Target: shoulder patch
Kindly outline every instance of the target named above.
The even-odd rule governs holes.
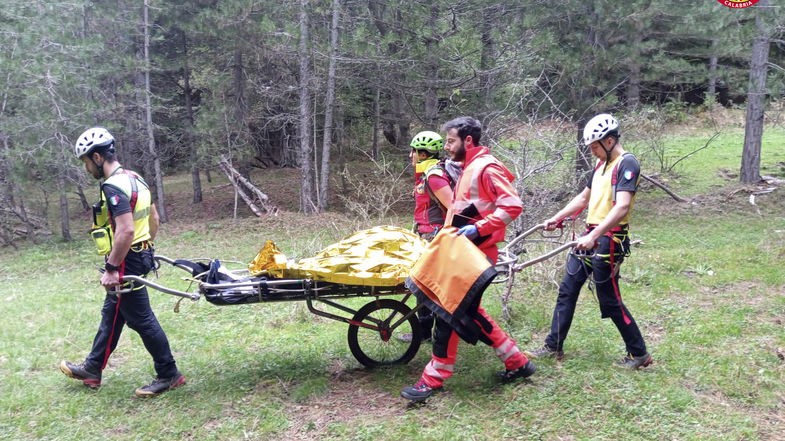
[[[426,170],[425,174],[427,178],[428,177],[434,175],[440,176],[444,176],[444,171],[440,166],[436,165]]]
[[[109,198],[109,200],[110,204],[114,206],[118,205],[120,199],[118,195],[114,195]]]
[[[624,178],[627,180],[632,180],[634,176],[634,172],[630,170],[626,170],[624,173]]]

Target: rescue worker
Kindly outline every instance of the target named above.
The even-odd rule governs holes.
[[[553,230],[565,217],[576,214],[588,207],[587,227],[568,259],[566,272],[560,285],[550,331],[542,347],[525,353],[531,358],[546,357],[563,358],[563,345],[571,325],[580,290],[588,278],[592,276],[598,299],[602,318],[611,318],[625,342],[627,355],[616,362],[617,366],[634,370],[651,364],[652,360],[636,322],[622,301],[618,283],[620,265],[629,253],[629,221],[640,176],[640,166],[635,156],[624,151],[620,143],[619,122],[609,114],[599,114],[588,121],[583,132],[583,141],[598,161],[582,192],[551,218],[546,221],[546,230]]]
[[[496,243],[504,239],[507,225],[522,212],[522,202],[511,184],[515,176],[491,154],[488,148],[479,145],[482,129],[480,122],[472,117],[460,117],[446,123],[443,128],[446,134],[445,149],[454,161],[463,163],[463,172],[458,180],[446,218],[446,225],[464,225],[457,231],[473,242],[494,264],[499,254]],[[459,336],[446,322],[437,316],[433,344],[432,360],[426,365],[420,379],[415,385],[404,388],[401,392],[401,396],[413,401],[423,401],[442,388],[443,384],[454,372]],[[507,369],[498,373],[504,382],[531,376],[536,370],[535,364],[527,359],[514,342],[488,315],[478,303],[477,311],[485,323],[479,322],[485,341],[490,343]]]
[[[439,159],[439,153],[443,148],[444,140],[438,133],[431,131],[421,131],[410,142],[411,150],[409,157],[415,172],[414,199],[415,197],[414,226],[415,233],[425,240],[431,241],[443,226],[447,209],[452,199],[454,183],[457,179],[459,171],[459,166],[451,161]],[[422,340],[427,342],[431,341],[434,319],[432,312],[427,308],[420,308],[417,313],[421,331]],[[412,338],[412,333],[405,333],[398,337],[401,341],[410,342]]]
[[[81,134],[75,143],[75,155],[83,162],[87,172],[95,178],[103,181],[100,186],[100,201],[93,207],[94,227],[91,233],[101,254],[105,255],[104,272],[99,281],[106,290],[101,320],[89,354],[83,362],[78,364],[63,360],[58,367],[65,375],[81,381],[87,386],[94,389],[101,385],[102,374],[126,324],[139,334],[148,352],[152,356],[157,377],[151,383],[136,389],[135,394],[140,397],[150,397],[185,384],[185,378],[178,370],[166,336],[150,306],[147,290],[143,285],[128,293],[114,293],[113,288],[120,286],[124,275],[145,276],[154,266],[152,241],[155,237],[158,229],[158,215],[147,184],[139,175],[122,167],[115,157],[115,139],[104,127],[93,127]]]

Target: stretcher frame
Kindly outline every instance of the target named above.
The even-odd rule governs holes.
[[[155,255],[158,264],[164,263],[189,273],[190,277],[182,279],[196,284],[196,291],[184,291],[171,288],[139,276],[123,275],[123,288],[114,292],[121,294],[129,293],[141,285],[175,296],[197,301],[204,296],[211,303],[221,306],[241,304],[304,301],[312,314],[348,324],[347,339],[351,353],[360,363],[369,368],[398,364],[406,364],[415,356],[421,344],[421,331],[416,314],[421,305],[410,308],[406,303],[413,295],[402,283],[395,286],[380,286],[350,285],[307,279],[263,278],[251,278],[247,269],[228,271],[233,275],[247,279],[234,282],[209,283],[205,280],[208,271],[194,275],[191,267],[182,264],[183,260],[175,260],[162,255]],[[565,243],[542,255],[527,261],[519,262],[519,256],[513,252],[514,247],[531,235],[545,228],[545,223],[534,226],[510,241],[499,251],[499,258],[495,267],[499,274],[493,283],[511,283],[514,273],[534,264],[548,259],[575,245],[575,241]],[[351,298],[372,298],[369,302],[357,310],[338,302]],[[230,290],[240,301],[220,301],[221,294]],[[411,341],[403,341],[395,337],[405,333],[412,333]],[[333,308],[337,313],[318,308],[317,305]],[[207,261],[212,259],[198,258],[186,262]]]
[[[575,240],[561,243],[562,233],[552,235],[544,234],[546,223],[541,223],[531,227],[508,242],[504,247],[499,250],[499,255],[495,267],[499,275],[494,279],[493,283],[505,283],[514,276],[514,273],[522,271],[523,269],[551,258],[566,250],[573,248],[578,243]],[[519,262],[521,255],[514,252],[515,246],[526,241],[527,238],[540,231],[542,239],[537,239],[537,241],[544,241],[560,244],[559,246],[541,255],[527,261]],[[556,228],[563,229],[561,222]]]
[[[205,281],[208,271],[192,275],[192,269],[176,260],[160,255],[155,255],[156,260],[187,272],[191,276],[183,280],[196,283],[197,291],[183,291],[168,287],[139,276],[123,275],[124,288],[116,293],[129,293],[138,286],[142,285],[167,294],[196,301],[203,297],[211,303],[222,306],[293,301],[304,301],[312,314],[348,324],[347,340],[353,356],[363,365],[370,368],[388,365],[408,363],[416,354],[421,343],[421,330],[415,314],[417,308],[412,309],[405,303],[412,295],[402,283],[394,286],[374,286],[341,284],[309,279],[251,278],[247,270],[228,270],[233,275],[247,279],[234,282],[210,283]],[[373,298],[357,310],[338,302],[349,298]],[[412,341],[404,342],[395,337],[404,333],[412,333]],[[227,292],[231,292],[232,302],[221,297]],[[332,308],[336,312],[329,312],[316,305]],[[211,259],[193,259],[189,262],[207,260]]]

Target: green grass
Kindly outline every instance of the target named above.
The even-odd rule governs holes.
[[[717,191],[738,180],[744,136],[743,128],[729,128],[724,130],[703,149],[695,152],[705,146],[713,136],[714,132],[697,133],[689,137],[681,135],[665,137],[663,148],[667,168],[673,165],[672,171],[663,177],[680,195],[691,196]],[[767,127],[762,138],[761,157],[761,174],[781,178],[785,178],[785,138],[785,130],[779,127]],[[645,157],[644,173],[653,174],[659,172],[660,162],[650,155],[645,155],[645,149],[640,143],[630,142],[625,148]],[[680,159],[693,152],[695,153],[677,163]]]
[[[785,251],[785,189],[758,197],[758,212],[747,201],[747,193],[730,194],[737,186],[717,175],[719,168],[738,169],[741,133],[728,133],[717,144],[678,165],[672,186],[684,195],[719,194],[691,204],[677,204],[654,188],[639,195],[633,222],[634,239],[640,241],[622,269],[624,298],[639,324],[656,361],[652,368],[638,372],[619,371],[610,365],[623,354],[623,344],[611,322],[601,319],[593,293],[584,290],[565,349],[568,357],[562,362],[544,360],[531,381],[501,386],[493,375],[502,366],[488,347],[461,344],[456,373],[442,392],[422,407],[409,408],[397,392],[415,381],[429,357],[426,345],[409,365],[369,371],[361,368],[348,351],[345,325],[311,315],[301,302],[218,307],[205,302],[182,301],[179,314],[173,311],[176,298],[151,292],[152,304],[169,338],[179,366],[188,378],[188,385],[151,400],[134,399],[132,390],[152,379],[152,364],[138,336],[127,328],[104,374],[104,387],[94,392],[63,376],[56,367],[60,359],[82,360],[96,331],[102,297],[95,268],[101,261],[87,242],[33,244],[18,251],[3,249],[0,258],[0,440],[116,439],[127,440],[355,439],[359,440],[510,439],[577,440],[662,439],[685,440],[773,440],[785,433],[785,364],[776,351],[785,351],[785,274],[781,269]],[[287,255],[306,255],[363,226],[336,213],[311,219],[286,212],[276,218],[208,221],[202,224],[180,220],[163,226],[157,252],[173,257],[217,257],[248,262],[266,239],[274,239]],[[524,348],[539,345],[548,328],[556,290],[547,275],[563,261],[562,257],[522,272],[515,285],[512,321],[501,324]],[[764,144],[763,169],[774,172],[782,158],[783,133],[771,130]],[[486,310],[499,319],[501,287],[495,286],[485,295]],[[675,152],[687,152],[705,142],[704,137],[670,139]],[[184,287],[173,271],[162,271],[162,283]],[[406,226],[408,219],[398,218],[387,222]]]

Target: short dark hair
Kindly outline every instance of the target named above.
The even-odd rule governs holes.
[[[425,153],[429,158],[433,157],[435,158],[439,158],[439,153],[437,152],[432,152],[428,150],[422,149],[414,149],[418,154],[421,153]]]
[[[116,160],[116,151],[114,147],[114,142],[108,146],[103,146],[95,148],[92,153],[97,153],[105,159],[106,161],[113,162]]]
[[[478,120],[472,117],[465,116],[459,117],[449,121],[443,125],[443,131],[447,132],[452,129],[457,129],[457,133],[462,142],[468,136],[472,136],[474,145],[479,145],[482,132],[482,125]]]
[[[608,132],[603,139],[608,137],[612,137],[616,140],[617,144],[621,136],[617,128],[613,130]]]

